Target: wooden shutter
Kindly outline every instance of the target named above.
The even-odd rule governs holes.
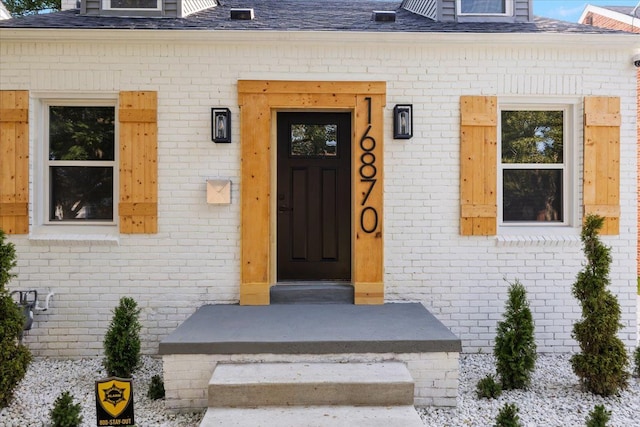
[[[149,91],[144,92],[130,91],[120,92],[119,102],[120,168],[119,180],[120,192],[119,212],[120,220],[120,232],[133,234],[146,233],[157,233],[157,93]]]
[[[461,211],[461,235],[495,235],[497,220],[497,195],[496,191],[497,179],[497,98],[489,96],[461,96],[461,167],[460,171],[461,187],[460,195]]]
[[[29,195],[29,129],[28,118],[29,98],[28,91],[2,90],[0,94],[0,227],[6,234],[27,234],[29,227],[28,203]]]
[[[584,103],[584,170],[583,174],[584,200],[584,215],[595,214],[605,217],[605,222],[600,234],[619,235],[620,200],[620,128],[621,123],[620,108],[620,99],[616,97],[586,97]]]

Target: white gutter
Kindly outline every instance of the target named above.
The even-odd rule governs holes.
[[[333,31],[302,31],[198,30],[116,29],[64,29],[0,28],[0,43],[16,41],[99,43],[145,43],[170,42],[195,44],[228,43],[251,44],[255,45],[274,42],[292,43],[328,43],[343,44],[347,42],[376,45],[385,44],[404,44],[408,46],[417,44],[464,45],[471,44],[475,45],[506,46],[520,45],[535,46],[574,46],[604,48],[610,49],[615,47],[640,49],[640,36],[632,33],[588,33],[458,33],[426,32],[375,32]]]

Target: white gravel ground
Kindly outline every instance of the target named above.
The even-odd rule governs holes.
[[[504,391],[498,399],[478,399],[476,395],[476,385],[479,380],[489,374],[495,374],[495,360],[492,355],[481,354],[461,355],[460,384],[458,394],[458,406],[454,409],[440,409],[428,408],[420,410],[421,416],[427,426],[448,427],[460,426],[469,427],[475,426],[482,427],[493,426],[500,408],[506,403],[515,403],[519,408],[519,415],[522,425],[528,427],[572,427],[585,426],[587,417],[595,405],[602,404],[612,413],[608,427],[640,427],[640,379],[631,377],[628,389],[621,392],[619,396],[604,398],[580,390],[578,379],[573,373],[569,361],[570,355],[539,355],[531,385],[527,391]]]
[[[640,379],[631,378],[629,388],[616,397],[602,398],[579,390],[577,377],[572,373],[569,362],[569,355],[540,355],[530,389],[526,391],[508,391],[496,400],[478,399],[475,393],[477,381],[490,373],[494,373],[494,359],[489,354],[461,355],[460,383],[457,409],[421,409],[420,412],[426,426],[435,427],[483,427],[492,426],[499,409],[506,403],[516,403],[520,409],[519,414],[524,427],[563,427],[584,426],[586,417],[596,404],[604,404],[612,413],[610,427],[631,427],[640,425]],[[96,380],[106,377],[99,359],[69,361],[37,360],[31,364],[27,375],[16,390],[15,398],[11,405],[0,412],[0,427],[14,427],[49,426],[49,413],[55,399],[62,391],[69,390],[75,397],[75,401],[82,403],[84,420],[83,426],[96,426],[94,389]],[[137,371],[134,379],[135,417],[139,427],[194,427],[199,425],[203,412],[188,414],[174,414],[165,410],[163,400],[151,401],[146,395],[150,378],[156,374],[161,374],[161,360],[143,356],[143,366]]]
[[[82,404],[83,427],[93,427],[97,425],[96,420],[95,381],[107,377],[101,359],[67,360],[45,360],[32,361],[26,376],[16,390],[14,399],[11,404],[0,412],[0,427],[40,427],[49,426],[49,413],[57,396],[64,391],[70,391],[74,397],[74,402]],[[164,410],[164,400],[151,400],[146,396],[152,375],[162,375],[162,360],[143,356],[142,365],[135,373],[133,385],[134,393],[134,412],[136,425],[140,427],[198,427],[204,411],[188,414],[175,414]]]

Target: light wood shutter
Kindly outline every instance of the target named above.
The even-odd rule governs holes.
[[[620,127],[621,123],[620,108],[620,99],[616,97],[586,97],[584,101],[584,170],[583,174],[584,200],[584,215],[595,214],[605,217],[605,222],[600,234],[614,235],[619,233],[620,201]]]
[[[461,189],[460,193],[461,213],[461,235],[495,235],[497,223],[497,195],[496,191],[497,179],[497,98],[489,96],[461,96],[461,167],[460,171]]]
[[[26,234],[29,230],[28,202],[29,196],[29,127],[28,120],[29,98],[28,91],[2,90],[0,94],[0,227],[6,234]]]
[[[120,93],[119,101],[120,169],[119,179],[120,193],[119,211],[120,221],[120,232],[133,234],[152,233],[157,233],[157,92],[124,91]]]

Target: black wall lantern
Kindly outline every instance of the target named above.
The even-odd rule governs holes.
[[[211,116],[212,140],[216,143],[231,143],[231,114],[229,108],[211,108]]]
[[[412,104],[399,104],[394,107],[393,112],[394,139],[410,139],[413,135],[413,123]]]

